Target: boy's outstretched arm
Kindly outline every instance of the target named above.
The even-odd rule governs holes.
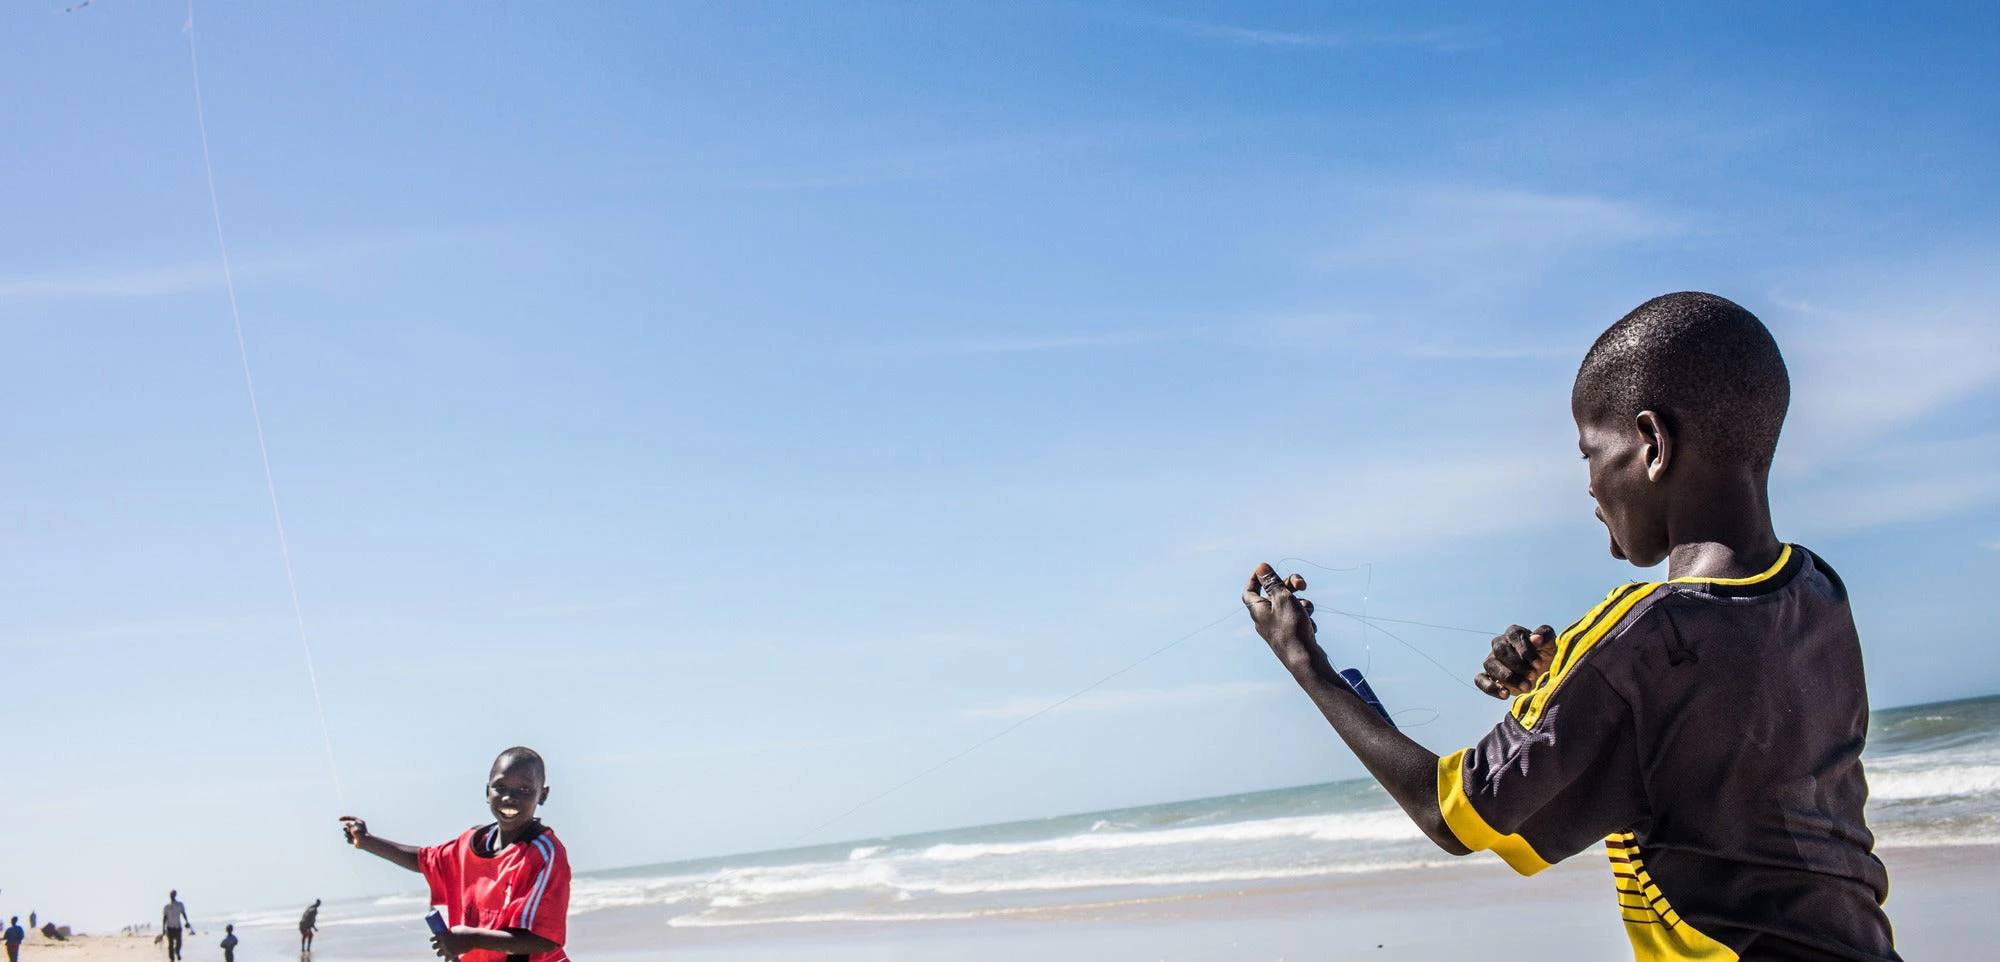
[[[364,820],[351,816],[341,816],[340,821],[347,841],[356,848],[371,853],[411,871],[421,871],[419,863],[420,848],[371,835]]]
[[[1450,854],[1463,855],[1471,852],[1449,829],[1438,804],[1438,756],[1402,733],[1368,706],[1337,673],[1316,640],[1310,602],[1297,597],[1295,591],[1304,589],[1305,581],[1295,574],[1289,582],[1279,578],[1269,564],[1257,566],[1242,596],[1257,630],[1337,732],[1373,776],[1432,841]]]
[[[432,945],[438,957],[455,960],[468,951],[478,949],[509,955],[529,955],[554,951],[561,948],[560,944],[525,929],[491,929],[468,926],[455,926],[449,932],[432,937]]]

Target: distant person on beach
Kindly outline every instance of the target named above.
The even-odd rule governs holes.
[[[186,907],[178,899],[176,890],[171,890],[169,901],[163,909],[162,920],[162,934],[167,946],[169,962],[180,962],[181,952],[184,925],[186,934],[195,934],[192,926],[188,919]]]
[[[542,757],[531,749],[516,746],[503,752],[493,761],[486,786],[486,802],[495,821],[469,829],[453,840],[433,847],[415,847],[374,836],[361,818],[341,816],[344,835],[352,846],[424,875],[430,889],[431,904],[444,906],[449,930],[431,939],[439,957],[466,962],[505,962],[511,956],[531,962],[568,962],[564,948],[571,873],[564,848],[553,832],[536,818],[536,808],[547,800],[546,769]]]
[[[313,938],[316,932],[316,925],[317,915],[321,905],[321,900],[317,899],[305,910],[300,921],[299,926],[301,941],[300,949],[302,954],[311,952]]]
[[[4,940],[7,962],[18,962],[21,945],[25,939],[26,934],[20,923],[18,916],[10,917],[10,922],[4,933]]]
[[[1603,840],[1609,853],[1621,914],[1638,960],[1899,960],[1882,904],[1889,883],[1863,815],[1867,789],[1860,761],[1868,715],[1860,647],[1845,586],[1828,564],[1807,549],[1778,541],[1771,520],[1766,486],[1790,394],[1782,353],[1762,323],[1741,306],[1711,294],[1679,292],[1647,301],[1604,332],[1585,355],[1570,401],[1593,495],[1614,556],[1645,568],[1667,561],[1669,580],[1620,586],[1567,630],[1510,628],[1494,642],[1477,686],[1513,703],[1500,724],[1472,748],[1439,758],[1376,713],[1334,669],[1317,643],[1304,581],[1258,565],[1243,596],[1257,630],[1370,772],[1435,844],[1455,855],[1490,849],[1525,876]]]
[[[238,937],[233,934],[233,924],[228,924],[226,928],[226,934],[220,943],[224,956],[224,962],[234,962],[233,955],[234,949],[239,943]]]

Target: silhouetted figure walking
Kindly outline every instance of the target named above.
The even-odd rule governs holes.
[[[188,919],[186,907],[178,899],[176,890],[170,890],[169,902],[163,907],[162,924],[163,934],[167,945],[169,962],[180,962],[183,933],[183,927],[186,934],[193,935],[194,931]]]

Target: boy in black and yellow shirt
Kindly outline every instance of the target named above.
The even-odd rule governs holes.
[[[1334,671],[1316,642],[1303,582],[1259,565],[1244,596],[1258,630],[1370,771],[1435,843],[1458,855],[1489,848],[1526,875],[1603,841],[1609,849],[1621,913],[1639,960],[1898,960],[1882,908],[1888,882],[1863,816],[1867,788],[1860,761],[1868,714],[1859,643],[1843,583],[1830,567],[1807,549],[1779,542],[1772,529],[1765,486],[1790,394],[1785,366],[1773,338],[1750,312],[1713,294],[1680,293],[1649,300],[1606,331],[1585,356],[1571,401],[1599,518],[1609,530],[1612,554],[1645,568],[1667,561],[1668,581],[1623,585],[1565,631],[1512,629],[1496,639],[1478,686],[1513,703],[1507,717],[1474,747],[1438,758],[1375,714]]]

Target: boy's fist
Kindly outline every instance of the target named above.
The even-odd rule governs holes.
[[[1514,625],[1492,640],[1492,654],[1485,659],[1482,672],[1474,677],[1474,683],[1482,691],[1494,697],[1503,699],[1530,691],[1548,668],[1555,652],[1557,635],[1552,627],[1545,625],[1533,630]]]
[[[462,926],[431,936],[431,944],[435,954],[440,958],[455,962],[469,947],[460,930],[466,928]]]
[[[1312,601],[1298,597],[1296,593],[1306,588],[1306,579],[1296,574],[1281,579],[1269,564],[1258,564],[1241,596],[1259,635],[1265,639],[1282,663],[1294,671],[1304,669],[1321,652],[1316,642],[1316,625],[1312,618],[1314,609]]]
[[[351,816],[341,816],[340,820],[344,835],[349,844],[358,848],[369,835],[368,829],[364,820]]]

